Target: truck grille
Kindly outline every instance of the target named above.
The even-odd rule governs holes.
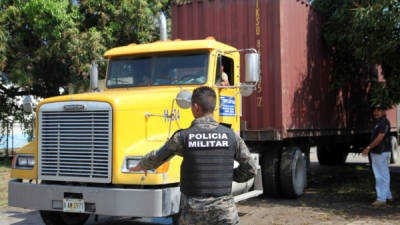
[[[77,181],[86,182],[109,183],[111,180],[111,164],[112,112],[111,107],[108,103],[92,102],[65,102],[63,103],[50,103],[42,106],[39,111],[39,178],[49,180]],[[79,104],[80,106],[84,105],[85,110],[81,111],[63,111],[67,105],[75,106]]]

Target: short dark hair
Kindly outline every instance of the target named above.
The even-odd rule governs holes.
[[[216,104],[216,95],[215,91],[212,88],[205,86],[197,88],[193,91],[192,99],[191,97],[192,105],[196,104],[195,103],[199,105],[203,113],[211,113],[214,111]]]

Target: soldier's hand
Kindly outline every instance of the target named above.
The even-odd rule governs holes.
[[[134,167],[132,168],[129,168],[129,171],[133,172],[136,171],[144,171],[146,177],[147,175],[147,170],[143,169],[139,164]]]

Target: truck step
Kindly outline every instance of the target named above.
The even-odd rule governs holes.
[[[252,191],[242,194],[235,196],[234,199],[236,203],[240,201],[255,197],[256,197],[263,194],[263,191],[261,190],[256,190]]]

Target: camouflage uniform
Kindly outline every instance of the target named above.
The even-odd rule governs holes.
[[[188,224],[192,225],[201,224],[214,224],[218,225],[225,224],[239,224],[239,218],[233,197],[230,195],[219,197],[198,197],[188,196],[182,193],[181,198],[179,224]],[[256,170],[256,166],[253,161],[250,160],[250,152],[242,139],[235,133],[237,145],[234,158],[239,163],[239,167],[234,169],[233,180],[237,182],[244,182],[254,177]],[[184,144],[180,135],[180,131],[177,131],[167,143],[165,149],[163,149],[163,155],[171,156],[175,154],[182,156],[184,150]],[[161,165],[166,159],[165,157],[158,157],[157,151],[152,151],[145,156],[140,162],[140,166],[144,169],[154,169]],[[190,126],[198,126],[204,129],[214,129],[219,125],[212,116],[205,116],[194,120]]]

